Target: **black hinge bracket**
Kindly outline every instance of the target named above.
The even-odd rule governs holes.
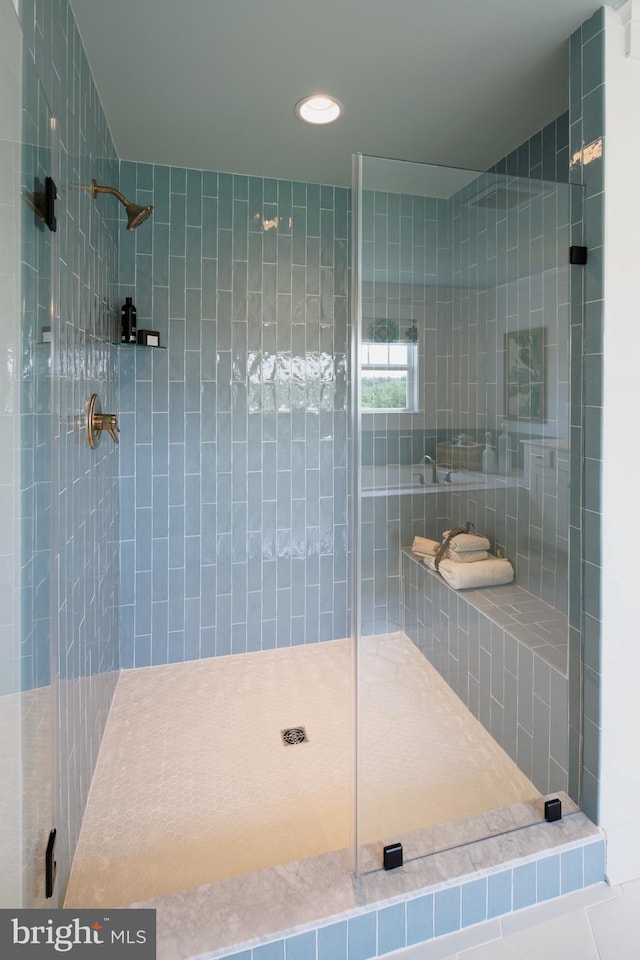
[[[26,199],[40,221],[45,224],[52,232],[56,232],[57,227],[57,223],[55,215],[55,201],[57,198],[57,189],[54,180],[50,177],[45,177],[44,189],[38,189],[39,185],[37,181],[33,194],[25,194]]]
[[[57,198],[57,189],[53,178],[49,176],[45,178],[45,210],[44,221],[51,231],[55,232],[57,228],[57,223],[55,215],[55,201]]]
[[[397,842],[386,846],[383,849],[383,866],[385,870],[393,869],[403,865],[403,848],[401,843]]]
[[[552,822],[562,819],[562,806],[560,798],[554,798],[545,801],[544,806],[545,821]]]
[[[53,896],[53,891],[55,883],[57,868],[57,864],[54,858],[55,857],[56,835],[57,831],[54,828],[50,833],[47,845],[45,859],[45,893],[47,900]]]
[[[585,265],[587,262],[587,247],[585,246],[571,245],[569,251],[569,263],[573,265]]]

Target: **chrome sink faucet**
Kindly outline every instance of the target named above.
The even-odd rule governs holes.
[[[439,484],[437,465],[436,460],[426,453],[424,456],[424,464],[431,464],[432,476],[432,484]]]

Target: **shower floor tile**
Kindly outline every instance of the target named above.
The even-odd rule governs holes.
[[[121,674],[104,737],[71,874],[65,906],[84,907],[122,905],[348,847],[350,840],[350,660],[351,640],[340,641],[128,671]],[[362,809],[360,827],[362,842],[395,839],[401,834],[537,797],[537,791],[403,633],[364,639],[360,696]],[[282,730],[305,727],[307,742],[284,745]]]

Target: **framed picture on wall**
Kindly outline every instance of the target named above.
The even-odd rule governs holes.
[[[505,411],[508,419],[540,422],[544,421],[545,382],[544,377],[544,328],[536,328],[523,331],[514,331],[505,333]]]

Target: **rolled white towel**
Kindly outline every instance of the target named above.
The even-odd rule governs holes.
[[[481,550],[486,551],[490,550],[490,542],[487,538],[473,534],[461,533],[453,537],[448,546],[448,550],[457,553],[461,553]],[[443,541],[449,535],[450,531],[443,532]]]
[[[514,570],[509,560],[490,557],[489,559],[471,563],[458,563],[444,559],[439,563],[439,572],[447,584],[455,590],[502,585],[512,582],[514,578]],[[425,557],[424,562],[430,569],[435,571],[435,559],[431,557]]]
[[[437,554],[440,544],[436,541],[426,538],[415,536],[412,545],[412,552],[421,556],[434,556]]]

